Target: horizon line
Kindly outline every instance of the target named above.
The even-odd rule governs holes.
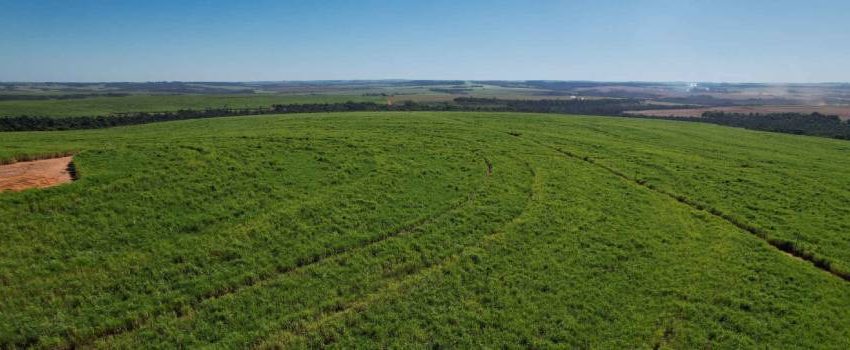
[[[4,81],[0,80],[0,84],[41,84],[60,83],[87,84],[110,83],[270,83],[293,82],[394,82],[417,81],[446,81],[485,82],[491,81],[504,82],[577,82],[600,83],[658,83],[681,84],[699,83],[708,84],[733,84],[806,85],[850,84],[850,80],[846,82],[837,81],[801,82],[779,81],[713,81],[707,80],[703,81],[685,80],[599,80],[577,79],[564,80],[560,79],[417,79],[377,78],[375,79],[303,79],[281,80],[122,80],[88,81]]]

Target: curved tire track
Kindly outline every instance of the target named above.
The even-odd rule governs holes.
[[[161,310],[154,315],[149,317],[125,320],[124,324],[99,331],[95,335],[81,339],[66,339],[67,343],[62,345],[62,349],[72,349],[82,346],[91,345],[101,339],[117,336],[134,331],[160,316],[172,313],[181,319],[191,313],[186,310],[194,310],[200,305],[225,296],[238,293],[246,289],[259,286],[278,277],[298,271],[338,256],[365,249],[384,241],[410,233],[423,226],[428,224],[449,213],[474,201],[474,195],[469,195],[435,214],[421,218],[399,229],[364,240],[359,244],[323,252],[303,259],[299,259],[295,265],[278,267],[271,273],[266,276],[245,278],[242,282],[204,294],[194,299],[188,304],[175,304]],[[30,342],[16,345],[27,348],[38,345],[38,338]],[[489,161],[485,161],[485,167],[489,169]],[[473,193],[481,188],[479,186]]]
[[[472,246],[483,248],[495,241],[498,236],[506,234],[504,228],[518,222],[527,212],[532,203],[539,200],[539,188],[541,184],[537,171],[526,161],[522,161],[528,168],[532,178],[524,208],[498,229],[479,238],[476,243],[465,246],[458,252],[449,256],[437,263],[423,266],[407,274],[393,278],[386,283],[384,287],[357,300],[353,300],[333,310],[321,311],[313,317],[312,321],[296,325],[293,329],[285,329],[276,335],[272,335],[273,340],[266,340],[253,346],[254,349],[279,348],[306,333],[321,328],[325,323],[352,313],[366,310],[369,306],[387,295],[401,293],[411,285],[421,281],[430,275],[457,263]],[[492,164],[488,161],[488,169],[492,169]]]
[[[759,238],[771,246],[792,257],[810,263],[817,268],[850,283],[850,272],[841,270],[833,266],[830,260],[799,248],[794,242],[770,237],[766,231],[756,226],[752,225],[718,209],[679,194],[666,190],[640,179],[635,179],[613,167],[599,163],[590,157],[579,155],[573,152],[532,140],[539,145],[553,150],[567,157],[585,162],[602,169],[634,185],[666,196],[695,210],[704,211],[738,228]]]
[[[791,241],[770,237],[766,231],[756,226],[752,225],[718,209],[679,194],[665,190],[643,180],[630,177],[617,169],[597,162],[588,156],[582,156],[573,152],[532,139],[524,137],[519,132],[505,131],[485,127],[478,125],[477,129],[483,129],[513,138],[524,139],[539,146],[553,150],[567,157],[585,162],[602,169],[632,184],[666,196],[699,211],[703,211],[761,239],[769,245],[791,257],[810,263],[815,267],[845,281],[850,282],[850,271],[846,271],[834,266],[829,259],[803,249]],[[457,120],[463,123],[470,124],[463,121]]]

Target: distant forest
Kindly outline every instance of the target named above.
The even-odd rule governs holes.
[[[652,109],[675,108],[648,104],[639,99],[557,100],[518,100],[460,97],[450,102],[434,102],[420,103],[409,101],[391,106],[372,102],[357,102],[302,104],[280,104],[259,108],[214,108],[199,110],[190,109],[167,112],[140,112],[106,116],[59,117],[41,116],[14,116],[0,117],[0,131],[37,131],[91,129],[179,120],[234,116],[273,114],[372,111],[463,111],[544,113],[619,116],[634,118],[657,119],[710,123],[747,129],[850,140],[850,123],[843,121],[836,116],[827,116],[819,114],[780,113],[774,114],[744,114],[720,112],[705,112],[702,117],[677,118],[624,115],[625,111]]]
[[[817,113],[808,114],[792,113],[750,114],[719,112],[704,112],[701,117],[679,118],[674,119],[717,124],[727,126],[738,127],[756,130],[803,135],[819,136],[839,139],[850,140],[850,121],[843,121],[837,116],[830,116]]]
[[[35,95],[13,94],[0,94],[0,101],[12,101],[17,100],[21,101],[30,100],[58,100],[83,99],[97,97],[125,97],[131,95],[127,93],[88,93],[86,94],[74,94],[52,95]]]

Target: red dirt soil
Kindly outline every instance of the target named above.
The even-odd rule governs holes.
[[[73,157],[66,157],[15,163],[6,165],[0,165],[0,191],[10,190],[13,191],[19,191],[31,188],[44,188],[70,182],[74,179],[68,169]]]
[[[845,120],[850,119],[850,107],[846,106],[738,106],[736,107],[723,107],[684,109],[656,110],[630,111],[624,112],[627,114],[634,114],[650,116],[669,117],[701,117],[703,112],[710,111],[714,111],[746,114],[751,113],[798,113],[809,114],[815,112],[826,115],[836,115]]]

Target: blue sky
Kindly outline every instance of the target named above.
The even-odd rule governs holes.
[[[0,0],[0,81],[131,81],[196,80],[215,81],[344,79],[525,79],[639,81],[730,81],[801,82],[850,81],[850,0],[758,0],[512,1],[489,0],[419,1],[94,1],[86,0],[60,1]]]

